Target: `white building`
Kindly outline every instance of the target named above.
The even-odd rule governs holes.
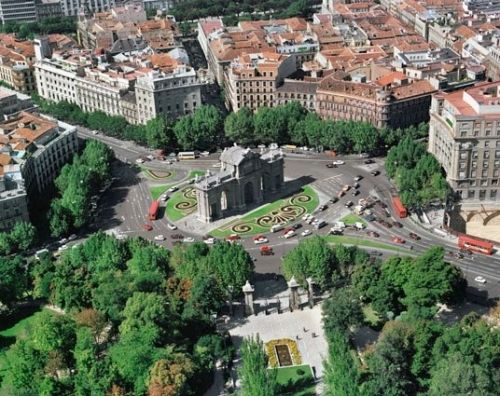
[[[37,19],[37,13],[35,4],[35,0],[0,0],[0,23],[4,24],[8,22],[35,22]]]

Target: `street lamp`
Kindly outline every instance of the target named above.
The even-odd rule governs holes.
[[[229,315],[232,316],[233,314],[232,299],[232,295],[234,288],[234,286],[232,285],[228,285],[229,299]]]

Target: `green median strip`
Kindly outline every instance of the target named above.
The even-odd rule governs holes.
[[[391,245],[380,242],[364,239],[357,237],[346,236],[340,235],[328,235],[324,237],[328,243],[353,245],[364,246],[373,248],[378,249],[382,249],[394,251],[400,253],[409,254],[408,249],[401,247]]]
[[[172,186],[170,185],[160,185],[158,186],[153,186],[149,189],[153,200],[155,200],[160,199],[158,198]]]
[[[353,225],[358,222],[359,222],[365,225],[366,227],[366,221],[364,220],[360,217],[356,215],[351,213],[343,217],[340,221],[344,222],[347,225]]]

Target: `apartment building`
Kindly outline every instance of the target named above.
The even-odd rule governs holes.
[[[61,0],[35,0],[36,11],[37,15],[37,20],[40,21],[44,19],[56,17],[62,17],[63,13],[61,4]]]
[[[89,51],[56,52],[46,58],[47,44],[46,40],[36,40],[37,55],[39,59],[35,64],[38,92],[41,97],[57,102],[64,100],[77,105],[85,111],[102,111],[110,115],[122,115],[132,124],[144,123],[160,114],[175,118],[192,112],[201,105],[201,84],[194,69],[167,54],[156,54],[152,55],[142,54],[127,56],[123,54],[114,58],[121,61],[108,63],[104,56],[97,58]]]
[[[62,11],[65,16],[76,16],[86,12],[90,13],[107,11],[114,6],[116,0],[61,0],[61,5]]]
[[[431,108],[428,152],[432,153],[444,168],[448,182],[455,192],[461,197],[463,204],[486,204],[500,206],[500,81],[489,83],[484,83],[468,88],[450,93],[440,93],[433,96]]]
[[[35,0],[0,0],[0,23],[3,24],[10,22],[35,22],[37,19],[37,15],[36,11]]]
[[[280,20],[242,21],[235,27],[224,27],[222,20],[212,19],[199,22],[199,29],[198,38],[201,46],[206,56],[210,71],[215,79],[220,84],[224,83],[225,68],[229,68],[234,59],[243,54],[274,52],[292,57],[297,67],[301,67],[303,63],[313,60],[315,55],[319,49],[319,44],[313,32],[309,32],[307,22],[301,18],[291,18]]]
[[[76,134],[76,128],[70,125],[50,119],[40,115],[23,111],[14,117],[0,123],[0,209],[0,229],[4,230],[12,227],[15,222],[29,219],[27,204],[30,196],[34,198],[45,190],[53,181],[64,164],[72,158],[78,147],[78,140]]]
[[[160,114],[165,114],[172,118],[176,118],[180,116],[192,113],[201,105],[201,84],[194,69],[186,65],[180,64],[171,69],[153,69],[138,78],[135,85],[135,92],[137,108],[137,123],[144,123]]]
[[[32,109],[36,108],[30,96],[2,87],[0,87],[0,120],[11,117],[24,110]]]
[[[382,79],[372,82],[367,82],[363,76],[357,76],[351,81],[337,80],[334,75],[322,80],[316,92],[316,112],[323,118],[339,120],[337,119],[368,122],[379,128],[385,127],[402,128],[422,122],[428,121],[431,96],[436,90],[426,81],[409,82],[395,79],[392,83],[388,84]]]
[[[14,35],[6,34],[0,34],[0,78],[13,89],[23,93],[30,94],[34,92],[36,88],[34,74],[32,65],[34,60],[34,52],[33,43],[27,40],[16,39]]]
[[[276,89],[274,96],[274,106],[283,105],[293,101],[299,102],[302,106],[310,111],[315,111],[316,93],[319,83],[318,79],[314,78],[307,78],[303,80],[285,79],[282,85]]]
[[[261,107],[272,107],[274,104],[274,95],[278,86],[283,82],[284,78],[292,74],[296,69],[296,63],[294,57],[282,55],[272,52],[264,52],[262,53],[244,54],[237,57],[226,71],[226,101],[233,111],[237,111],[243,107],[246,107],[254,111]]]

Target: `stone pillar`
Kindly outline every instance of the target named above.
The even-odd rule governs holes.
[[[254,287],[250,284],[248,280],[247,280],[245,285],[241,288],[244,294],[245,300],[245,313],[247,316],[254,315],[255,313],[253,301],[253,297]]]
[[[289,305],[290,311],[292,311],[296,309],[299,309],[300,303],[298,291],[299,284],[298,284],[293,276],[292,277],[288,283],[289,291]]]
[[[313,287],[314,283],[313,279],[310,277],[306,279],[306,280],[308,284],[308,300],[310,308],[313,308],[314,306],[314,291]]]

